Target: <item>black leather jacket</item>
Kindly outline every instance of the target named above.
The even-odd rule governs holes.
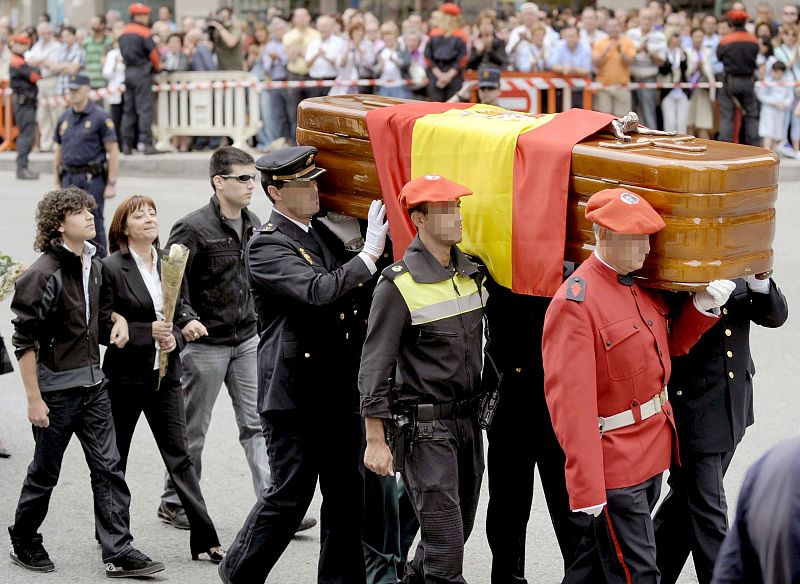
[[[208,329],[208,336],[199,338],[196,342],[218,345],[236,345],[257,334],[255,310],[245,269],[244,253],[247,243],[259,221],[255,214],[246,209],[242,211],[243,235],[241,239],[238,233],[222,215],[218,199],[214,194],[208,204],[177,221],[171,231],[166,250],[174,243],[180,243],[189,248],[190,252],[186,267],[185,278],[188,284],[188,293],[184,298],[184,308],[175,317],[173,322],[181,328],[191,320],[197,319]]]

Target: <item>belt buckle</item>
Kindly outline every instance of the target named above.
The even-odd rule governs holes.
[[[666,405],[667,399],[666,390],[662,390],[656,397],[658,398],[658,403],[660,404],[660,408],[662,408]]]
[[[598,417],[598,424],[600,436],[602,437],[605,427],[605,418],[601,417]]]

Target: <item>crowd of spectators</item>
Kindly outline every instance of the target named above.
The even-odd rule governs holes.
[[[297,102],[303,98],[322,95],[373,92],[389,96],[446,101],[462,87],[464,71],[485,65],[522,72],[544,72],[585,77],[607,85],[635,82],[709,82],[721,80],[724,72],[716,52],[721,38],[731,30],[728,22],[709,13],[676,11],[666,2],[651,0],[637,10],[586,7],[580,13],[567,8],[545,11],[530,1],[515,9],[513,3],[498,4],[498,10],[484,10],[471,22],[465,22],[459,5],[447,2],[427,17],[413,12],[400,22],[379,20],[373,13],[349,9],[341,13],[312,16],[304,7],[287,14],[273,6],[264,15],[241,17],[225,6],[207,17],[185,17],[178,24],[167,6],[160,7],[152,22],[152,34],[165,71],[247,70],[264,80],[336,80],[336,86],[262,91],[259,106],[264,123],[254,145],[262,149],[278,138],[292,139]],[[93,18],[86,30],[64,25],[55,30],[46,17],[26,31],[35,41],[27,57],[28,63],[41,68],[40,97],[63,94],[67,76],[78,70],[89,74],[94,88],[119,86],[125,70],[114,44],[124,24],[117,10]],[[634,109],[648,127],[714,137],[719,118],[714,106],[716,89],[634,89],[607,87],[593,94],[593,108],[620,116]],[[760,40],[759,79],[789,82],[800,81],[800,46],[798,42],[798,5],[787,3],[777,15],[770,4],[761,2],[746,28]],[[761,135],[765,144],[786,155],[800,158],[800,125],[797,87],[765,87],[756,92],[762,105]],[[39,108],[40,148],[49,151],[53,126],[59,108]],[[573,91],[571,107],[582,107],[583,92]],[[0,39],[10,34],[7,17],[0,19]],[[115,115],[120,108],[119,96],[108,98],[108,106]],[[378,86],[358,84],[363,79],[381,80]],[[3,42],[0,77],[8,51]],[[190,148],[188,141],[181,141],[180,149]]]

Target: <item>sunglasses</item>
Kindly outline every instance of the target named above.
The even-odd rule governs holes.
[[[255,181],[257,175],[253,174],[243,174],[239,175],[216,175],[226,179],[235,179],[242,183],[247,183],[250,181]]]

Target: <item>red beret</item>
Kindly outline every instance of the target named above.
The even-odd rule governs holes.
[[[464,196],[473,195],[472,191],[466,187],[438,175],[427,175],[409,181],[400,191],[400,205],[407,210],[427,202],[444,202],[457,200]]]
[[[150,15],[151,11],[150,7],[142,3],[137,2],[129,5],[128,9],[129,15],[133,16],[140,15]]]
[[[439,10],[444,14],[454,16],[459,16],[462,12],[461,8],[457,4],[450,2],[448,2],[441,5]]]
[[[593,223],[620,234],[652,234],[664,228],[665,224],[661,217],[646,200],[622,188],[614,188],[600,191],[591,196],[588,202],[585,213],[586,218]]]
[[[726,13],[726,18],[732,22],[746,22],[750,17],[748,13],[744,11],[740,10],[731,10]]]
[[[12,35],[9,39],[11,43],[20,44],[31,45],[31,38],[24,34],[19,34],[17,35]]]

